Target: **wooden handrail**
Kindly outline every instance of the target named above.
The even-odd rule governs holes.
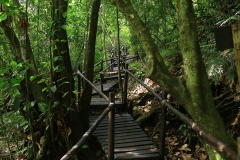
[[[109,156],[109,160],[113,160],[114,158],[114,118],[115,98],[115,94],[110,92],[109,94],[109,98],[103,93],[97,89],[95,85],[90,82],[86,77],[84,77],[82,73],[78,70],[77,72],[77,76],[78,75],[82,78],[97,92],[107,101],[109,102],[109,105],[108,106],[102,113],[94,122],[92,126],[89,128],[87,132],[85,132],[81,139],[59,160],[68,160],[72,159],[83,146],[88,140],[93,133],[102,121],[106,116],[108,114],[109,121],[108,119],[109,125],[108,132],[108,136]]]
[[[94,121],[93,125],[89,128],[87,132],[85,132],[81,139],[63,156],[60,160],[69,160],[73,158],[79,151],[88,140],[93,133],[102,121],[111,110],[113,110],[114,106],[114,103],[110,102],[108,106],[96,120]]]

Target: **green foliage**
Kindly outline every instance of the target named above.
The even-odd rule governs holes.
[[[166,50],[168,49],[165,49],[161,50],[160,54],[163,58],[169,56],[175,55],[178,53],[176,51]]]
[[[0,144],[2,148],[8,149],[10,153],[9,153],[11,157],[16,157],[17,154],[27,152],[30,146],[24,146],[24,144],[22,138],[16,133],[25,133],[29,132],[29,124],[20,113],[19,111],[12,111],[10,112],[6,112],[2,114],[1,112],[0,116],[1,120],[0,124],[0,136],[1,136],[0,140]],[[3,158],[5,157],[0,157]]]
[[[7,19],[7,17],[6,13],[4,13],[0,12],[0,22]]]
[[[223,52],[220,52],[215,50],[215,46],[209,45],[205,45],[201,47],[204,54],[204,58],[206,66],[206,70],[210,79],[216,84],[217,84],[222,81],[227,81],[229,80],[234,81],[237,77],[236,67],[235,63],[234,54],[232,50],[227,50]]]
[[[138,78],[140,78],[144,76],[144,66],[140,61],[136,61],[132,63],[131,62],[129,68],[133,69],[135,74]]]
[[[6,99],[6,96],[10,96],[14,98],[13,102],[9,101],[14,104],[13,105],[14,109],[17,110],[19,109],[20,99],[20,95],[19,91],[20,87],[20,83],[24,78],[27,71],[29,67],[29,64],[26,62],[20,63],[14,62],[16,61],[11,61],[10,65],[5,68],[0,70],[0,85],[2,94],[1,95],[1,100],[2,102],[5,97]]]
[[[177,129],[182,132],[185,137],[191,128],[190,126],[186,124],[183,124]]]

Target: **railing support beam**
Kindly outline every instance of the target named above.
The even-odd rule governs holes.
[[[115,119],[115,112],[114,107],[108,114],[108,160],[114,160],[114,133],[115,127],[114,129]],[[109,95],[109,99],[111,103],[115,104],[115,94],[112,92],[110,92]]]
[[[124,83],[124,89],[123,100],[123,104],[126,109],[127,106],[127,95],[128,81],[128,72],[125,71],[128,70],[128,64],[125,64],[125,68]]]
[[[159,151],[160,159],[164,159],[165,143],[165,135],[166,119],[166,106],[164,105],[160,106],[162,107],[161,110],[161,119],[160,134],[160,142]],[[167,92],[163,90],[162,95],[163,100],[166,100],[167,98]]]

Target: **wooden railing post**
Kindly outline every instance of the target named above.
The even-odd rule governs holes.
[[[113,108],[108,114],[108,160],[114,160],[114,132],[115,116],[115,109],[113,106]],[[115,103],[115,94],[112,92],[110,92],[109,95],[109,102],[111,103]]]
[[[165,143],[165,134],[166,118],[166,106],[164,105],[162,105],[161,115],[161,119],[160,134],[160,142],[159,151],[160,159],[164,159]],[[162,94],[162,98],[163,100],[167,100],[167,92],[163,90]]]
[[[123,104],[126,109],[127,106],[127,95],[128,81],[128,72],[125,71],[124,80],[124,87],[123,100]],[[125,69],[128,70],[128,65],[126,62],[125,67]]]
[[[126,65],[125,60],[126,58],[124,54],[122,57],[123,61],[122,62],[122,70],[125,69]]]
[[[103,73],[101,73],[103,70],[103,62],[101,63],[100,74],[100,82],[101,88],[101,92],[103,92],[103,81],[104,77]]]

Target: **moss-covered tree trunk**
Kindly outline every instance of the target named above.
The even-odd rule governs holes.
[[[191,0],[178,0],[178,21],[181,50],[183,56],[184,66],[184,76],[180,78],[177,78],[171,75],[164,64],[163,60],[159,53],[158,49],[145,25],[131,5],[130,0],[112,0],[115,5],[118,3],[119,9],[129,22],[137,34],[143,45],[145,51],[148,57],[148,62],[146,72],[147,76],[160,85],[184,106],[195,122],[202,126],[207,131],[236,151],[236,145],[234,141],[227,133],[222,120],[214,104],[202,57],[197,36],[197,32],[194,12],[192,2]],[[210,144],[204,141],[204,144],[211,160],[220,159],[227,159],[226,157]]]

